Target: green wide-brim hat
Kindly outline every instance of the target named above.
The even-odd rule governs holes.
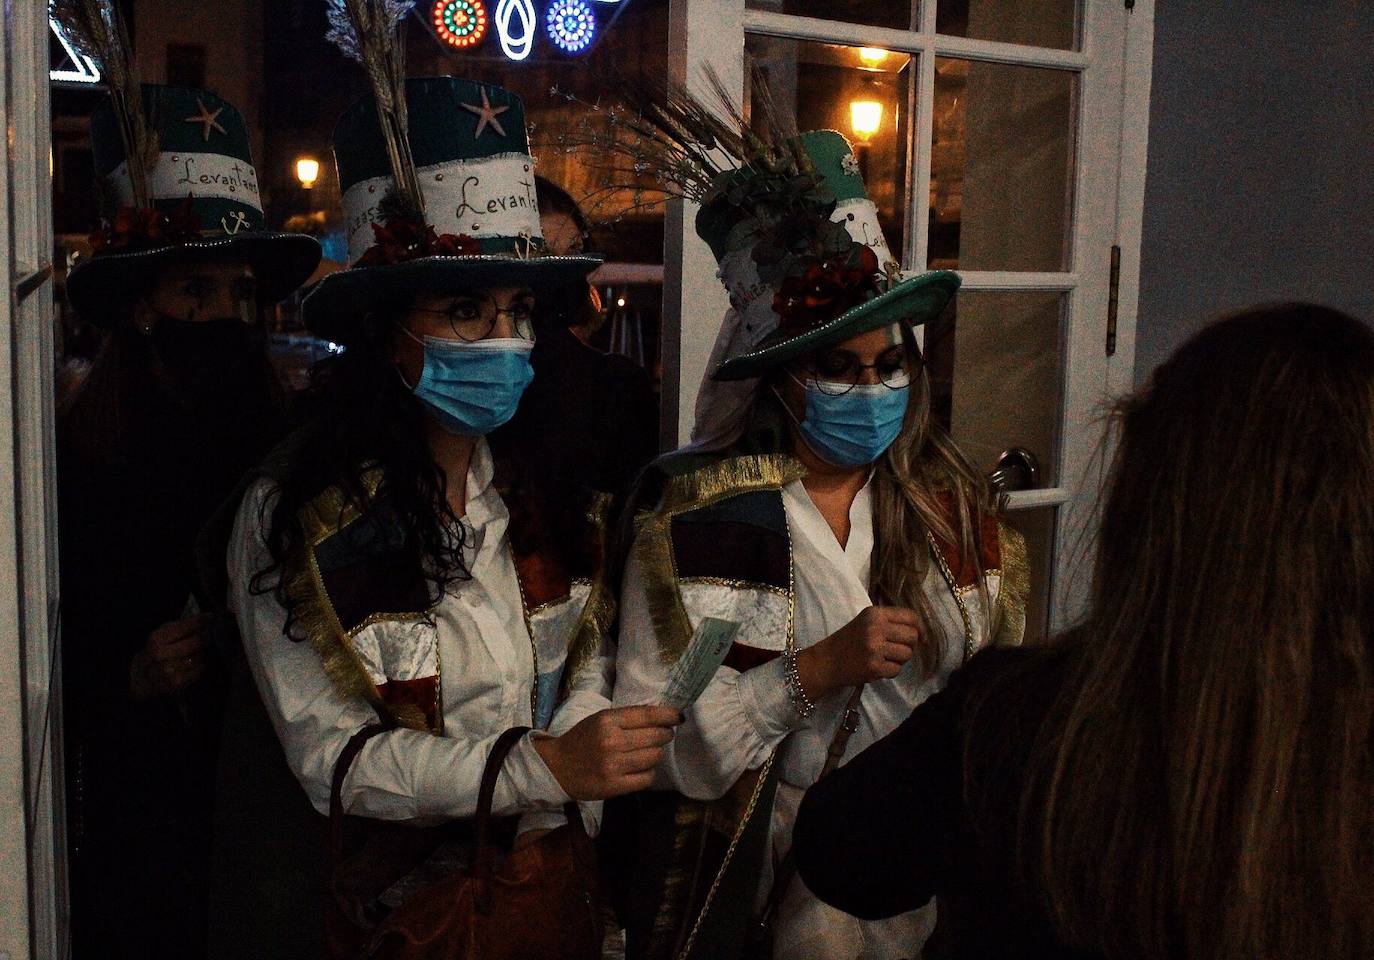
[[[698,213],[696,228],[718,259],[722,279],[740,316],[734,336],[712,378],[724,381],[750,379],[810,352],[901,321],[918,326],[941,316],[962,283],[957,273],[941,270],[892,280],[874,296],[808,329],[783,332],[772,306],[773,288],[759,282],[751,248],[731,249],[731,237],[745,235],[727,210],[707,206]],[[852,239],[873,249],[880,267],[897,278],[897,265],[882,234],[875,205],[868,196],[852,146],[841,133],[828,130],[802,134],[802,144],[824,186],[837,201],[831,219],[844,225]]]
[[[597,256],[545,256],[523,103],[516,95],[498,86],[452,77],[431,77],[406,80],[408,140],[425,207],[425,221],[439,235],[461,236],[476,247],[471,255],[426,256],[394,263],[358,265],[359,260],[375,242],[373,225],[380,223],[382,202],[394,182],[374,99],[365,97],[346,110],[334,130],[334,152],[338,168],[350,268],[326,277],[303,303],[304,324],[318,336],[347,345],[356,335],[365,316],[377,308],[420,293],[444,294],[500,286],[529,286],[539,290],[581,283],[603,260]]]
[[[147,174],[151,206],[162,213],[187,212],[194,221],[199,238],[136,249],[97,253],[74,264],[65,282],[69,301],[84,320],[106,327],[127,311],[128,304],[159,271],[173,263],[228,260],[253,266],[261,300],[273,303],[286,297],[310,277],[322,259],[319,242],[307,235],[266,230],[257,177],[251,158],[247,126],[237,108],[210,91],[199,88],[144,84],[141,103],[146,123],[157,133],[159,151]],[[108,100],[97,107],[90,120],[95,171],[117,206],[132,207],[133,199],[122,138],[113,108]]]
[[[960,276],[952,271],[929,271],[900,282],[885,292],[806,332],[790,337],[774,334],[777,339],[765,339],[757,350],[728,359],[713,375],[717,380],[741,380],[759,376],[769,368],[789,362],[812,351],[839,343],[858,335],[904,321],[919,326],[936,318],[946,309],[961,284]]]

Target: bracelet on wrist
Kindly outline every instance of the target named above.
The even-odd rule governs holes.
[[[808,719],[815,711],[817,705],[807,695],[802,684],[797,664],[797,654],[794,650],[784,654],[784,681],[791,704],[801,718]]]

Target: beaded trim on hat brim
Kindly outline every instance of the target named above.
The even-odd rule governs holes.
[[[949,271],[931,271],[906,280],[872,300],[866,301],[818,327],[764,348],[732,358],[721,365],[711,376],[716,380],[739,380],[758,376],[766,369],[811,350],[841,341],[901,319],[906,319],[915,327],[939,317],[962,283],[957,273]],[[904,300],[920,293],[941,293],[946,294],[929,308],[915,316],[899,312]]]
[[[475,254],[467,256],[432,256],[390,264],[351,268],[326,276],[305,299],[302,308],[305,325],[314,333],[337,341],[343,339],[367,310],[398,293],[437,292],[451,286],[470,285],[497,285],[509,276],[536,287],[557,286],[582,279],[602,264],[604,259],[594,256],[545,256],[525,258],[498,254]],[[400,292],[392,285],[398,279],[412,276],[413,285]]]
[[[318,266],[322,255],[318,241],[305,234],[278,232],[246,232],[241,235],[209,238],[137,250],[94,255],[76,263],[67,279],[68,297],[83,319],[100,324],[104,321],[103,312],[90,298],[102,296],[104,283],[123,282],[135,270],[145,270],[160,262],[195,258],[220,251],[245,255],[236,259],[255,263],[255,269],[262,267],[259,283],[265,300],[275,302],[288,296],[310,277]],[[284,261],[279,254],[251,255],[255,248],[299,248],[301,253],[299,264]]]

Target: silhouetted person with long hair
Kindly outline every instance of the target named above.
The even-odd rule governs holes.
[[[1254,310],[1220,321],[1193,338],[1115,413],[1121,436],[1104,502],[1091,603],[1080,626],[1049,646],[983,653],[898,729],[807,794],[795,833],[800,875],[822,899],[863,917],[896,914],[937,893],[960,957],[1263,958],[1315,957],[1352,960],[1374,951],[1374,739],[1374,332],[1346,315],[1316,306],[1293,305]]]
[[[264,230],[262,213],[249,189],[190,196],[181,187],[138,208],[123,194],[95,239],[96,253],[72,268],[67,293],[82,319],[106,331],[100,351],[83,378],[61,398],[58,428],[64,714],[74,955],[77,959],[132,957],[147,960],[200,956],[204,951],[213,782],[223,689],[215,626],[195,582],[194,546],[198,532],[246,471],[271,447],[282,420],[281,393],[265,349],[260,308],[288,296],[319,264],[320,246],[310,237]],[[150,125],[157,121],[164,169],[177,151],[193,150],[202,170],[251,170],[247,128],[236,109],[206,90],[146,85],[141,99]],[[106,104],[91,117],[96,167],[116,189],[125,156],[112,107]],[[214,128],[191,127],[183,121],[199,105],[219,117]]]

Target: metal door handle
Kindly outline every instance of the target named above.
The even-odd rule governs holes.
[[[1040,484],[1040,470],[1038,461],[1032,453],[1022,448],[1011,448],[1002,453],[995,468],[987,478],[995,493],[1003,493],[1037,488]]]

